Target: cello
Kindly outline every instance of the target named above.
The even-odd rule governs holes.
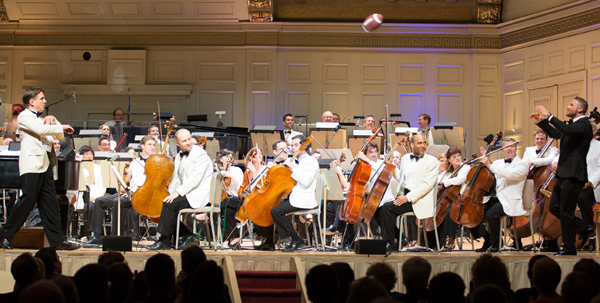
[[[393,153],[389,152],[382,165],[377,169],[381,171],[376,180],[362,208],[359,213],[359,219],[361,219],[366,223],[370,222],[380,203],[380,202],[388,188],[391,180],[394,175],[396,169],[395,165],[388,161]],[[394,151],[400,142],[399,140],[390,151]]]
[[[359,217],[359,213],[361,209],[365,191],[364,187],[370,178],[372,168],[371,168],[370,164],[356,157],[354,158],[356,164],[351,173],[348,182],[350,184],[346,195],[346,199],[340,210],[339,215],[340,220],[346,221],[352,224],[358,222]],[[377,129],[378,130],[372,129],[373,133],[365,142],[363,146],[359,152],[363,152],[367,145],[374,139],[381,128]]]
[[[550,240],[557,239],[561,234],[561,225],[559,219],[549,212],[550,196],[543,193],[546,192],[551,192],[554,186],[554,174],[549,166],[531,167],[527,178],[534,181],[533,189],[534,195],[534,202],[531,209],[532,219],[531,223],[534,227],[534,233],[539,232],[545,239]],[[510,227],[510,231],[513,232],[516,223],[516,234],[521,238],[531,236],[531,232],[529,226],[529,218],[525,216],[516,217]],[[550,139],[539,154],[543,156],[552,144],[555,139]]]
[[[136,192],[132,199],[132,207],[140,214],[148,217],[155,221],[159,218],[162,210],[163,201],[169,194],[168,187],[174,171],[174,164],[173,159],[165,155],[167,144],[163,144],[163,148],[161,153],[152,155],[146,160],[145,169],[146,181]],[[169,135],[173,129],[174,117],[171,117],[169,124],[165,142],[168,142]]]
[[[254,191],[244,200],[243,205],[244,215],[255,224],[259,226],[266,227],[274,224],[274,222],[270,213],[271,209],[279,204],[284,195],[288,195],[296,184],[296,181],[291,177],[292,173],[292,169],[282,165],[273,165],[267,172],[265,179],[265,184],[259,189]],[[293,160],[312,143],[314,137],[310,136],[306,140],[293,155],[291,159]]]
[[[453,203],[450,210],[450,218],[458,224],[466,227],[473,228],[480,224],[484,215],[484,210],[483,197],[489,192],[495,181],[495,177],[493,173],[481,163],[475,167],[471,168],[467,177],[467,185],[463,193],[458,197],[459,203]],[[491,143],[488,148],[486,155],[489,154],[493,146],[502,138],[503,134],[502,132],[498,132],[496,137]]]

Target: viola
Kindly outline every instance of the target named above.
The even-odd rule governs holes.
[[[172,158],[165,155],[167,144],[164,144],[161,153],[152,155],[146,160],[145,169],[146,181],[136,192],[132,199],[132,207],[140,214],[148,217],[156,221],[160,216],[162,209],[163,201],[169,194],[168,187],[174,171],[174,163]],[[165,142],[168,142],[169,136],[173,128],[174,120],[174,116],[170,120]]]
[[[350,184],[346,195],[346,199],[340,210],[339,216],[341,220],[346,221],[352,224],[358,222],[359,217],[359,213],[362,208],[362,204],[365,197],[365,184],[369,181],[372,169],[370,165],[364,161],[355,157],[356,164],[353,169],[349,178],[349,182]],[[373,133],[366,141],[360,151],[363,152],[366,147],[377,135],[380,129],[372,129]]]
[[[243,205],[244,215],[256,225],[266,227],[272,225],[274,222],[270,214],[271,209],[279,204],[284,195],[289,195],[297,182],[291,177],[292,173],[291,168],[281,165],[273,165],[267,172],[264,185],[259,189],[254,191],[244,200]],[[309,136],[292,157],[292,161],[294,159],[312,143],[314,137]]]
[[[388,161],[392,154],[392,152],[389,152],[383,164],[379,168],[380,172],[363,206],[359,213],[359,219],[363,219],[364,223],[369,223],[371,220],[378,207],[380,202],[388,188],[391,180],[393,178],[396,166]],[[399,143],[398,141],[391,150],[391,151],[395,150]]]
[[[480,224],[483,218],[484,210],[483,197],[488,194],[495,180],[494,174],[481,163],[475,167],[471,168],[467,177],[467,185],[463,193],[459,196],[458,201],[452,204],[450,211],[450,216],[452,220],[458,224],[466,227],[473,228]],[[489,155],[491,149],[502,137],[502,132],[498,132],[496,137],[489,146],[486,155]]]

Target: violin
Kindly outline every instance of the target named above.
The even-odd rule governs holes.
[[[132,199],[132,207],[140,214],[148,217],[152,219],[156,222],[160,216],[162,209],[163,201],[169,194],[168,187],[174,171],[174,163],[172,158],[165,155],[167,144],[164,144],[161,153],[152,155],[146,160],[145,169],[146,181],[136,192]],[[173,116],[170,120],[166,137],[165,142],[168,142],[169,136],[173,129],[175,119]]]
[[[358,222],[359,218],[359,213],[362,208],[362,204],[365,197],[365,184],[369,181],[372,169],[369,163],[367,163],[356,156],[352,162],[356,162],[348,181],[350,184],[346,195],[346,199],[339,213],[339,218],[352,224]],[[373,134],[365,141],[363,146],[360,150],[362,153],[366,147],[377,135],[380,129],[372,129]]]
[[[471,168],[467,177],[467,186],[458,199],[459,203],[453,203],[450,210],[450,216],[452,220],[458,224],[466,227],[473,228],[480,224],[483,218],[484,210],[483,197],[488,194],[495,181],[495,177],[493,173],[481,163],[475,167]],[[492,148],[503,136],[503,132],[498,132],[497,135],[488,147],[486,155],[489,155]]]
[[[252,221],[255,225],[266,227],[272,225],[274,222],[270,214],[271,209],[279,204],[284,195],[289,195],[297,182],[291,177],[292,173],[291,168],[281,165],[273,165],[268,171],[265,177],[265,184],[259,189],[252,192],[244,201],[241,209],[246,217]],[[292,161],[294,159],[312,143],[314,137],[309,136],[292,157]]]
[[[343,163],[345,161],[346,157],[347,156],[343,153],[341,153],[339,160],[339,162],[337,159],[331,162],[334,163],[336,168],[340,166],[340,163]],[[343,185],[343,183],[341,179],[340,175],[337,175],[339,181],[341,186],[343,191],[345,189]]]
[[[360,212],[359,213],[359,218],[363,220],[365,223],[369,223],[377,209],[382,198],[385,193],[394,174],[396,167],[395,165],[388,161],[393,153],[389,152],[382,165],[377,170],[381,170]],[[395,150],[400,143],[400,141],[398,141],[391,150],[391,151]],[[376,173],[374,176],[378,174]]]

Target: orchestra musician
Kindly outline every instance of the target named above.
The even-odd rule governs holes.
[[[386,249],[388,252],[397,251],[398,247],[394,242],[398,234],[396,223],[396,217],[408,212],[414,212],[418,219],[422,219],[434,216],[435,193],[439,168],[439,162],[435,157],[425,154],[427,146],[427,142],[424,136],[418,134],[410,138],[411,142],[413,153],[407,153],[402,158],[399,171],[397,170],[395,178],[399,180],[398,191],[398,195],[392,203],[385,203],[381,208],[381,229],[383,238],[387,241],[387,245]],[[407,242],[404,236],[398,244],[404,246]]]
[[[230,178],[229,186],[225,188],[225,184],[223,184],[223,189],[227,197],[221,201],[220,206],[221,212],[224,222],[224,239],[228,241],[228,247],[234,247],[240,242],[239,233],[234,233],[236,225],[235,216],[243,201],[239,198],[238,193],[239,189],[243,182],[243,171],[238,167],[234,165],[234,160],[233,151],[226,149],[222,149],[219,153],[216,165],[223,178]]]
[[[294,121],[294,117],[289,113],[283,116],[284,134],[285,141],[286,141],[291,144],[291,139],[297,135],[302,133],[293,130]]]
[[[160,138],[160,134],[161,136],[159,129],[157,125],[151,125],[147,130],[147,134],[153,136],[155,136],[155,138]],[[160,149],[158,150],[162,150],[163,144],[164,146],[165,142],[159,139],[157,146]],[[170,156],[171,156],[170,144],[168,143],[165,144],[167,144],[166,151],[167,155]]]
[[[399,151],[396,150],[392,152],[391,160],[392,164],[396,165],[398,168],[400,164],[400,162],[402,155]]]
[[[366,130],[370,130],[375,129],[374,116],[370,115],[366,116],[363,122],[363,126],[364,126]]]
[[[115,149],[117,144],[117,142],[115,142],[113,137],[111,127],[106,124],[104,124],[99,127],[99,128],[102,132],[101,136],[106,137],[110,140],[110,149],[111,151]]]
[[[535,146],[529,147],[526,148],[523,157],[523,161],[527,161],[530,166],[540,167],[541,166],[551,166],[552,162],[559,152],[557,148],[553,146],[549,147],[545,153],[545,154],[540,156],[539,154],[546,144],[548,140],[547,134],[542,130],[538,130],[535,134]]]
[[[124,121],[125,117],[125,113],[124,112],[121,108],[118,108],[113,111],[113,120],[109,121],[106,122],[106,124],[110,126],[114,126]]]
[[[322,122],[333,122],[333,113],[330,111],[325,111],[322,116]]]
[[[385,161],[379,158],[379,149],[378,145],[374,142],[370,142],[367,146],[365,155],[362,151],[357,153],[357,157],[369,164],[371,167],[371,175],[367,187],[369,191],[372,189],[383,168],[382,165],[385,165]],[[377,231],[381,224],[381,214],[382,206],[387,203],[396,200],[392,192],[392,188],[388,186],[370,222],[370,226],[374,236],[381,234]],[[397,167],[394,172],[394,176],[396,174]]]
[[[169,191],[170,195],[165,198],[162,209],[157,230],[160,234],[160,238],[153,245],[146,247],[151,250],[168,250],[171,246],[171,237],[175,233],[176,224],[180,224],[180,232],[183,238],[182,250],[197,243],[198,239],[185,225],[177,221],[177,217],[179,210],[186,208],[197,208],[205,206],[209,203],[210,195],[209,196],[213,167],[211,160],[205,150],[198,146],[192,144],[191,135],[187,129],[180,129],[175,134],[176,140],[176,144],[181,150],[175,158],[174,172],[169,185]]]
[[[600,201],[600,187],[598,186],[600,183],[600,142],[596,136],[597,132],[597,124],[591,121],[590,122],[592,126],[594,139],[591,140],[589,150],[586,159],[588,180],[583,187],[577,201],[582,219],[575,217],[576,227],[576,232],[581,238],[581,243],[577,249],[580,250],[586,243],[595,230],[595,226],[593,216],[594,205],[596,201]]]
[[[111,150],[111,141],[108,137],[104,136],[102,136],[99,140],[98,146],[98,150],[102,152],[110,152]]]
[[[575,210],[577,199],[572,199],[580,195],[582,189],[588,180],[585,160],[593,137],[593,131],[589,120],[584,116],[589,106],[583,98],[575,97],[567,107],[566,116],[572,119],[568,123],[560,120],[542,106],[536,106],[530,117],[534,119],[538,127],[545,131],[551,138],[560,139],[560,148],[561,154],[559,158],[556,173],[556,183],[553,189],[550,201],[550,212],[560,219],[563,244],[563,249],[555,255],[577,255],[575,241],[577,225]]]
[[[11,241],[14,235],[21,227],[37,203],[39,209],[44,232],[50,246],[58,250],[70,250],[79,248],[80,244],[65,241],[62,233],[59,202],[57,196],[53,171],[53,166],[57,165],[55,152],[52,146],[53,138],[61,140],[64,136],[63,132],[70,134],[75,130],[69,125],[62,125],[52,116],[47,116],[43,119],[39,117],[43,112],[46,102],[43,89],[36,87],[30,87],[24,90],[22,100],[27,109],[20,113],[17,120],[21,138],[21,148],[19,158],[19,170],[22,195],[19,203],[15,204],[6,222],[0,230],[0,247],[7,249],[12,249]]]
[[[12,112],[11,121],[6,123],[4,131],[3,136],[5,142],[10,142],[10,141],[6,141],[6,139],[11,139],[11,141],[16,141],[17,141],[18,127],[18,123],[17,121],[19,114],[25,110],[25,106],[22,104],[14,104],[12,107]],[[8,145],[9,144],[5,143],[4,145]]]
[[[113,209],[113,214],[120,197],[121,206],[125,212],[124,216],[122,215],[126,232],[123,235],[137,237],[137,227],[139,220],[139,215],[132,207],[131,196],[127,194],[122,187],[121,192],[110,195],[99,197],[95,199],[94,208],[91,221],[91,226],[90,230],[95,234],[89,240],[83,244],[88,245],[95,245],[102,244],[102,224],[104,220],[104,211],[109,208]],[[126,178],[130,185],[129,188],[131,195],[135,194],[136,190],[145,183],[146,179],[145,170],[145,160],[154,154],[156,139],[152,136],[148,135],[143,137],[140,143],[141,150],[141,155],[133,159],[129,167],[130,171]],[[117,226],[113,225],[113,228]]]
[[[322,159],[322,156],[320,152],[318,151],[313,151],[311,155],[316,159]]]
[[[94,206],[96,198],[102,197],[107,191],[102,182],[102,173],[100,164],[93,164],[94,183],[90,184],[91,176],[89,169],[83,168],[84,177],[86,181],[88,191],[84,193],[75,206],[76,209],[82,209],[86,206],[88,211],[86,221],[84,227],[83,235],[89,236],[89,233],[91,229],[91,218],[93,218],[94,210]],[[82,161],[93,161],[94,159],[95,153],[91,147],[85,145],[80,147],[79,152]],[[83,205],[85,200],[88,205]]]
[[[445,153],[438,155],[437,160],[438,158],[439,163],[438,178],[438,184],[441,185],[441,182],[444,177],[446,174],[448,166],[448,161]]]
[[[340,118],[339,114],[335,113],[333,113],[333,122],[340,123],[340,121],[341,123]]]
[[[292,172],[291,178],[295,179],[296,183],[287,199],[283,199],[280,204],[271,209],[271,215],[282,239],[291,237],[291,243],[282,252],[293,252],[305,245],[304,241],[298,234],[286,214],[305,209],[312,209],[318,206],[315,195],[317,179],[319,172],[319,165],[316,159],[310,156],[309,151],[300,151],[297,160],[287,159],[283,165],[291,168]],[[292,139],[291,152],[295,154],[307,138],[302,135],[297,135]]]
[[[522,160],[516,154],[517,144],[508,145],[517,141],[512,138],[505,138],[503,141],[503,146],[507,146],[502,150],[506,158],[497,160],[490,164],[485,148],[481,147],[480,151],[483,155],[480,161],[485,166],[495,175],[496,180],[495,197],[491,189],[490,196],[484,197],[484,216],[488,227],[489,233],[484,236],[485,242],[482,248],[475,251],[480,252],[499,252],[499,244],[500,220],[504,215],[517,216],[525,214],[522,201],[523,195],[523,190],[529,169],[528,162]]]
[[[427,141],[428,141],[428,145],[432,145],[434,144],[433,135],[430,126],[431,121],[431,117],[427,114],[420,114],[417,122],[419,126],[418,132],[416,133],[424,135]]]

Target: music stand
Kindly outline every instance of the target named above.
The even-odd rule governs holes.
[[[118,196],[118,201],[117,205],[114,210],[117,213],[113,216],[116,217],[116,218],[117,223],[116,228],[117,229],[111,228],[111,234],[120,236],[121,234],[121,228],[120,224],[121,220],[121,188],[125,189],[127,191],[128,187],[117,169],[114,165],[110,165],[111,170],[118,182],[117,194]],[[113,224],[115,220],[113,218]]]
[[[462,127],[447,127],[449,126],[441,127],[437,125],[441,123],[436,123],[435,129],[431,129],[434,142],[436,142],[443,145],[447,145],[457,147],[461,149],[461,151],[464,146],[463,133],[464,132]]]
[[[352,170],[353,165],[352,164],[353,156],[351,150],[347,148],[343,149],[322,149],[318,148],[320,149],[315,149],[321,153],[322,158],[329,159],[331,159],[329,155],[330,155],[339,162],[339,159],[342,153],[344,153],[345,157],[344,161],[341,163],[339,163],[342,168],[342,170]]]
[[[328,148],[335,149],[339,149],[346,148],[346,141],[345,143],[346,135],[346,130],[342,128],[337,131],[337,135],[332,129],[336,127],[338,123],[330,123],[332,124],[336,124],[331,127],[327,126],[326,128],[322,128],[318,123],[316,128],[310,128],[310,135],[314,137],[314,139],[323,144],[324,146],[329,142]],[[322,123],[328,123],[326,122],[319,122]]]
[[[339,179],[335,169],[320,169],[321,175],[324,181],[322,203],[326,203],[322,205],[323,211],[323,227],[327,226],[326,223],[326,218],[327,206],[326,204],[328,200],[335,201],[344,201],[345,199],[342,187]],[[325,229],[321,229],[321,239],[326,239],[326,233]],[[322,248],[325,250],[325,247]]]
[[[355,129],[353,135],[348,137],[348,147],[351,151],[353,155],[357,154],[363,146],[366,141],[373,133],[369,130],[361,130]],[[377,143],[381,154],[384,149],[382,145],[383,141],[383,137],[378,135],[371,141]]]
[[[276,140],[281,140],[285,141],[284,134],[282,130],[261,130],[255,129],[250,131],[252,145],[254,148],[257,144],[263,153],[263,156],[267,157],[271,156],[272,157],[276,156],[273,153],[272,146],[273,142],[278,141]]]

